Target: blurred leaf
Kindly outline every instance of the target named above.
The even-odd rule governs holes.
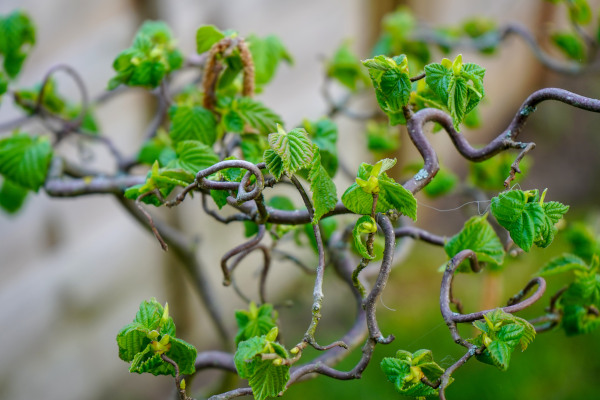
[[[18,133],[11,136],[0,139],[0,174],[6,178],[23,187],[37,192],[45,181],[53,151],[52,147],[48,138],[43,136],[33,136],[23,133]]]
[[[578,36],[570,32],[557,32],[551,35],[551,40],[565,56],[575,61],[581,62],[585,62],[586,58],[586,52],[585,45],[582,39]]]

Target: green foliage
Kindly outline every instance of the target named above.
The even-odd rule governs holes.
[[[362,163],[359,167],[356,182],[349,187],[342,196],[342,202],[351,211],[358,214],[370,215],[372,210],[373,202],[373,194],[378,193],[378,198],[375,212],[385,212],[394,209],[416,221],[416,211],[417,207],[416,200],[410,191],[406,190],[403,186],[397,183],[391,178],[388,177],[385,171],[391,168],[395,164],[396,160],[384,159],[373,165]]]
[[[338,153],[337,149],[338,129],[336,123],[330,119],[326,118],[322,118],[316,121],[304,120],[303,126],[312,142],[317,145],[321,159],[321,164],[331,178],[335,177],[338,167]]]
[[[335,185],[331,178],[325,169],[321,164],[321,156],[316,145],[314,145],[313,152],[314,156],[310,166],[309,178],[314,208],[314,216],[312,222],[314,224],[318,223],[322,216],[334,209],[337,203],[337,190]]]
[[[6,212],[10,214],[14,214],[21,208],[25,201],[29,191],[21,186],[5,178],[0,189],[0,207]]]
[[[141,196],[149,192],[160,192],[160,197],[154,194],[143,196],[142,202],[156,206],[160,206],[164,203],[161,198],[166,198],[176,186],[187,186],[194,181],[195,177],[193,173],[180,168],[171,168],[167,167],[163,168],[159,168],[159,162],[155,161],[147,175],[145,183],[132,186],[124,192],[124,196],[129,199],[136,200]]]
[[[32,136],[25,133],[17,133],[5,138],[0,139],[0,175],[25,189],[36,191],[44,184],[53,152],[52,147],[48,138],[44,136]]]
[[[176,142],[187,140],[194,140],[199,141],[209,146],[213,145],[217,138],[217,133],[215,116],[208,110],[200,106],[180,105],[174,105],[169,110],[169,114],[171,121],[170,135],[173,141]]]
[[[480,347],[485,345],[485,349],[482,354],[476,355],[478,360],[484,363],[496,366],[500,370],[505,371],[508,369],[512,351],[519,346],[523,352],[535,337],[536,332],[534,327],[530,323],[523,319],[505,312],[499,308],[484,315],[484,319],[474,321],[473,326],[483,333],[468,341]]]
[[[571,252],[582,259],[587,263],[591,263],[594,255],[600,256],[600,243],[592,230],[583,223],[573,223],[566,229],[565,236],[571,247]]]
[[[573,22],[580,25],[586,25],[590,23],[592,19],[592,12],[587,0],[566,0],[565,2],[568,8],[570,17]]]
[[[439,366],[433,359],[431,350],[422,349],[412,353],[403,350],[399,350],[394,357],[387,357],[382,360],[381,367],[388,380],[393,383],[397,391],[403,395],[411,397],[432,399],[438,397],[438,390],[431,387],[421,382],[422,377],[426,377],[430,382],[434,382],[444,373],[444,369]]]
[[[311,163],[313,159],[314,153],[313,145],[306,132],[303,128],[297,128],[287,133],[281,126],[277,126],[278,131],[274,133],[269,134],[268,140],[271,151],[267,150],[264,156],[264,160],[271,173],[278,179],[283,171],[290,176],[300,169],[308,167]]]
[[[258,87],[265,85],[272,80],[280,63],[284,61],[291,65],[293,64],[293,59],[281,41],[277,36],[271,35],[261,38],[254,35],[250,35],[246,38],[253,59],[255,71],[255,82]]]
[[[355,92],[360,85],[368,84],[368,77],[364,74],[360,60],[351,50],[349,42],[344,42],[336,51],[331,59],[327,62],[327,76],[338,81],[351,90]]]
[[[220,161],[219,158],[214,152],[212,148],[201,142],[192,140],[186,140],[177,143],[176,148],[176,158],[173,159],[168,163],[167,168],[172,169],[181,169],[194,176],[200,171],[210,167]],[[190,179],[181,179],[187,181]]]
[[[146,21],[140,28],[136,34],[131,47],[125,50],[118,55],[113,64],[116,75],[108,82],[108,89],[112,90],[121,84],[151,88],[157,87],[166,75],[182,66],[183,62],[183,54],[177,49],[170,28],[162,21]]]
[[[31,48],[36,43],[36,29],[28,15],[22,11],[15,11],[10,14],[4,16],[0,16],[0,53],[3,59],[3,68],[8,77],[12,79],[16,78],[19,73],[24,62],[28,55]]]
[[[454,127],[458,132],[460,129],[460,125],[468,114],[477,106],[484,96],[483,80],[485,73],[485,69],[476,64],[470,63],[463,64],[462,59],[462,55],[459,54],[454,60],[444,59],[441,64],[430,64],[425,67],[426,77],[425,79],[427,84],[439,98],[444,106],[448,109],[453,120]]]
[[[8,83],[9,85],[8,79],[6,75],[3,71],[0,71],[0,103],[1,105],[2,96],[7,92],[8,88]]]
[[[504,258],[505,252],[501,242],[494,230],[487,220],[487,214],[484,215],[471,217],[464,225],[463,229],[445,243],[444,248],[449,258],[453,257],[461,251],[467,249],[472,250],[476,255],[479,262],[489,263],[493,265],[502,265]],[[464,261],[459,269],[460,272],[468,272],[469,268],[466,267]]]
[[[378,153],[393,152],[399,149],[400,143],[398,130],[390,127],[388,123],[378,123],[372,120],[368,121],[366,126],[367,142],[367,147],[370,151]]]
[[[556,201],[544,203],[545,190],[540,199],[538,190],[523,191],[519,190],[512,190],[501,193],[491,200],[491,211],[501,226],[508,230],[515,244],[525,251],[529,251],[532,245],[544,248],[550,245],[557,231],[555,225],[570,208]]]
[[[392,58],[385,56],[375,56],[374,58],[363,61],[363,65],[368,68],[369,74],[375,90],[377,101],[380,107],[388,116],[392,125],[400,124],[403,118],[402,108],[408,104],[412,87],[409,75],[407,57],[403,54]]]
[[[213,25],[206,25],[199,28],[196,33],[196,37],[197,53],[201,54],[209,50],[216,43],[225,37],[225,34]]]
[[[585,261],[574,255],[570,254],[565,254],[553,259],[540,270],[538,271],[536,275],[543,276],[548,276],[563,273],[569,271],[587,271],[588,267]]]
[[[580,62],[584,62],[587,57],[587,53],[585,44],[579,36],[570,32],[563,31],[554,33],[551,36],[551,40],[555,45],[567,58]]]
[[[195,372],[195,362],[197,351],[192,345],[176,337],[176,329],[173,320],[169,315],[168,304],[163,308],[153,297],[151,300],[142,302],[133,322],[122,328],[116,337],[119,350],[119,357],[126,362],[131,362],[130,372],[142,373],[147,372],[157,375],[170,375],[175,376],[175,368],[160,357],[163,353],[178,365],[181,374],[191,374]]]
[[[176,158],[177,156],[175,152],[171,138],[164,130],[159,130],[153,138],[145,142],[140,149],[137,156],[138,162],[150,165],[154,164],[155,160],[159,162],[159,166],[164,167],[172,160]]]
[[[440,167],[437,173],[431,181],[423,188],[423,192],[427,197],[436,198],[450,193],[456,186],[460,179],[451,171],[444,167]],[[404,171],[413,173],[417,173],[422,169],[423,165],[422,163],[415,163],[405,166]]]
[[[236,347],[241,342],[255,337],[259,337],[267,334],[273,328],[277,326],[277,313],[271,304],[264,304],[257,308],[255,303],[251,301],[248,311],[244,310],[236,310],[235,315],[238,327],[238,332],[235,338]]]
[[[497,33],[497,23],[492,19],[480,17],[474,17],[463,22],[462,28],[465,34],[469,37],[473,39],[479,39],[489,34]],[[481,52],[485,54],[490,54],[494,53],[496,49],[496,45],[491,45],[491,46],[481,49]]]
[[[282,361],[288,358],[288,354],[284,347],[275,341],[278,334],[278,330],[275,326],[265,335],[259,337],[255,336],[245,341],[239,342],[234,358],[235,365],[239,376],[244,379],[248,379],[249,384],[252,389],[255,400],[263,400],[269,397],[277,397],[279,393],[285,391],[285,386],[290,377],[289,372],[290,366],[282,363]],[[274,358],[263,359],[262,355],[267,355]]]
[[[377,226],[376,222],[372,217],[367,215],[362,215],[357,221],[352,231],[354,242],[355,248],[362,257],[372,260],[376,257],[370,254],[367,249],[361,238],[361,234],[368,233],[373,233],[377,232]]]
[[[260,102],[248,97],[241,97],[232,100],[224,110],[218,110],[223,112],[223,120],[227,132],[246,133],[253,132],[265,135],[277,131],[277,125],[282,123],[281,117]]]

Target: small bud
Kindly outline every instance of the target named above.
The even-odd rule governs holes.
[[[455,76],[459,75],[462,69],[462,54],[459,54],[455,59],[452,64],[452,67],[453,73]]]
[[[185,379],[182,379],[180,383],[180,388],[181,390],[185,390],[186,388],[186,384]]]
[[[282,365],[282,360],[281,358],[278,358],[274,359],[272,364],[276,366],[278,366]]]
[[[137,57],[133,57],[130,61],[134,66],[138,66],[141,62],[141,60]]]
[[[163,326],[168,322],[169,316],[169,308],[168,303],[169,302],[165,303],[163,314],[159,323],[159,326]]]
[[[159,333],[155,330],[148,332],[147,337],[151,340],[155,340],[159,335]]]
[[[297,346],[295,347],[293,347],[290,351],[291,354],[294,355],[298,354],[300,350]]]

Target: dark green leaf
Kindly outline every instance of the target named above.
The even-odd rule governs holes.
[[[5,16],[0,16],[0,53],[3,58],[3,66],[6,73],[13,80],[19,73],[24,62],[36,40],[36,36],[35,27],[27,14],[22,11],[15,11],[10,14]]]
[[[557,32],[551,35],[551,40],[565,56],[575,61],[581,62],[585,62],[586,58],[586,50],[585,45],[581,38],[573,33],[569,32]]]
[[[452,79],[452,70],[440,64],[434,63],[425,66],[426,77],[425,80],[427,84],[440,99],[444,105],[448,105],[450,83]]]
[[[465,224],[461,232],[454,236],[445,244],[444,248],[449,258],[452,258],[462,250],[469,249],[475,252],[479,262],[487,262],[499,265],[503,263],[505,253],[502,244],[499,239],[494,230],[487,220],[487,214],[482,216],[476,216],[469,219]]]
[[[209,146],[213,145],[216,139],[216,123],[214,115],[208,110],[199,106],[174,106],[168,111],[171,119],[171,125],[170,134],[173,142],[177,142],[187,140],[197,140]]]
[[[12,214],[17,212],[21,208],[25,201],[29,191],[21,186],[16,184],[8,179],[5,179],[0,189],[0,208],[4,209],[7,213]]]
[[[44,184],[48,170],[49,163],[52,157],[52,147],[48,138],[43,136],[33,137],[23,133],[19,133],[0,140],[0,172],[6,179],[10,180],[26,189],[30,189],[37,192],[40,187]]]
[[[312,222],[314,224],[318,223],[322,216],[334,209],[337,203],[337,188],[327,172],[321,164],[321,157],[316,144],[313,149],[314,156],[310,166],[309,178],[314,208],[314,216]]]

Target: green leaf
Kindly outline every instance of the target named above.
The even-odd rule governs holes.
[[[248,97],[244,97],[234,100],[234,108],[245,123],[261,134],[268,134],[277,131],[277,125],[282,123],[281,117],[260,102]]]
[[[278,132],[269,134],[268,139],[270,147],[281,159],[283,166],[283,170],[290,176],[298,170],[309,166],[313,159],[313,146],[305,130],[301,128],[297,128],[287,133],[280,127],[278,127]],[[268,165],[270,163],[265,159]]]
[[[176,362],[180,370],[180,374],[193,374],[195,371],[195,362],[197,354],[196,348],[192,345],[181,339],[172,336],[169,341],[171,348],[164,354]]]
[[[251,302],[248,311],[244,310],[236,310],[235,315],[238,327],[238,332],[235,338],[236,347],[241,342],[249,339],[253,337],[259,337],[267,334],[272,328],[276,327],[277,314],[274,310],[272,304],[264,304],[257,308],[255,304]]]
[[[7,213],[12,214],[17,212],[21,208],[25,201],[29,191],[21,186],[7,179],[5,179],[0,189],[0,208],[4,209]]]
[[[281,41],[277,36],[271,35],[264,38],[260,38],[251,34],[246,39],[249,45],[249,49],[252,54],[255,70],[255,81],[257,85],[261,86],[266,84],[271,81],[275,74],[280,62],[284,61],[291,65],[294,61]]]
[[[271,397],[278,397],[279,393],[286,391],[286,385],[290,377],[289,371],[290,369],[290,365],[281,365],[277,366],[270,362],[263,362],[257,366],[255,374],[249,378],[249,384],[252,389],[255,400],[262,400]]]
[[[432,180],[424,187],[423,191],[425,195],[431,198],[436,198],[442,196],[451,192],[459,181],[459,179],[453,172],[442,166],[440,168]],[[414,163],[406,166],[403,171],[417,174],[422,169],[423,165],[422,163]]]
[[[580,271],[585,272],[589,270],[589,268],[585,262],[580,258],[574,255],[570,254],[564,254],[560,256],[553,259],[537,272],[536,275],[543,276],[548,276],[562,273],[570,271]]]
[[[388,115],[402,112],[402,107],[408,104],[412,87],[408,73],[407,60],[405,54],[394,58],[390,58],[385,56],[377,56],[372,59],[364,60],[363,64],[368,68],[371,79],[376,92],[376,98],[381,109]]]
[[[571,336],[581,334],[587,334],[600,327],[600,318],[588,312],[586,308],[580,305],[568,305],[563,308],[563,317],[561,323],[562,328],[565,330],[566,335]]]
[[[216,43],[225,37],[224,33],[223,33],[217,28],[213,25],[206,25],[199,28],[196,33],[196,37],[197,53],[199,54],[203,53],[207,51]]]
[[[497,340],[492,342],[488,345],[486,349],[495,365],[501,370],[505,372],[508,368],[510,361],[512,349],[508,344],[500,340]]]
[[[264,153],[263,159],[270,173],[274,176],[276,180],[279,180],[284,171],[284,166],[283,161],[279,155],[272,149],[267,149]]]
[[[354,241],[355,247],[361,256],[370,260],[372,260],[376,257],[374,255],[370,255],[366,247],[361,238],[361,234],[366,233],[373,233],[377,231],[377,225],[374,219],[371,216],[365,215],[359,218],[355,224],[352,233]]]
[[[582,25],[586,25],[590,23],[592,19],[592,12],[587,0],[567,0],[566,3],[569,9],[569,14],[572,21],[577,24]]]
[[[331,59],[327,62],[327,76],[336,80],[354,92],[360,83],[365,84],[368,80],[362,69],[362,65],[358,57],[351,51],[349,42],[344,42],[336,51]]]
[[[491,205],[492,214],[496,217],[500,225],[509,231],[511,237],[515,243],[525,251],[529,251],[532,245],[535,244],[540,247],[546,247],[551,243],[556,231],[554,220],[569,208],[559,203],[557,204],[551,204],[548,208],[549,215],[546,214],[545,205],[540,204],[537,190],[524,192],[519,190],[511,190],[513,191],[503,192],[497,197],[492,198]]]
[[[461,77],[452,76],[448,90],[448,107],[455,129],[459,130],[460,124],[466,115],[468,88],[467,82]]]
[[[199,141],[209,146],[213,145],[217,138],[216,123],[214,115],[208,110],[200,106],[175,105],[170,108],[169,113],[171,121],[170,135],[174,143],[186,140],[194,140]]]
[[[448,105],[450,83],[452,79],[452,70],[442,65],[442,64],[433,63],[425,66],[425,74],[426,72],[425,82],[442,101],[444,105]]]
[[[316,144],[313,149],[314,156],[310,167],[309,178],[314,208],[313,224],[317,224],[322,216],[333,210],[337,204],[337,190],[334,183],[325,169],[321,164],[321,157]]]
[[[494,230],[487,220],[487,214],[480,216],[475,216],[469,219],[464,225],[463,230],[446,242],[444,248],[449,258],[452,258],[462,250],[469,249],[475,252],[479,262],[487,262],[498,265],[503,263],[505,253],[501,242]]]
[[[485,190],[500,191],[504,189],[504,180],[509,176],[511,165],[515,158],[507,152],[502,152],[491,158],[482,162],[478,162],[470,163],[470,173],[469,180],[475,185]],[[519,165],[522,173],[515,176],[518,182],[526,174],[530,166],[530,158],[524,158]]]
[[[112,64],[117,75],[109,81],[108,89],[112,90],[121,84],[154,88],[160,84],[165,75],[181,67],[183,63],[183,55],[175,46],[175,42],[169,27],[162,21],[146,21],[137,32],[131,47],[121,52]]]
[[[406,396],[421,398],[437,398],[439,391],[421,382],[421,378],[425,376],[431,381],[437,380],[445,371],[438,364],[433,361],[433,357],[430,350],[420,350],[412,354],[410,352],[399,350],[396,354],[396,358],[387,357],[382,360],[381,365],[382,370],[390,382],[392,382],[398,392]],[[448,382],[451,383],[452,379]]]
[[[367,138],[367,146],[370,151],[377,152],[393,152],[399,148],[400,144],[398,130],[396,129],[391,129],[388,123],[379,123],[371,120],[367,122],[366,130]]]
[[[554,44],[566,57],[575,61],[581,62],[585,62],[587,55],[585,45],[583,41],[580,37],[573,33],[569,32],[556,32],[551,35],[551,39]]]
[[[240,135],[242,141],[240,145],[244,161],[245,160],[256,164],[264,161],[263,156],[265,151],[268,147],[268,143],[265,137],[253,134]]]
[[[338,164],[338,153],[337,148],[338,128],[335,122],[327,118],[322,118],[316,121],[304,120],[303,125],[313,143],[317,145],[321,158],[321,164],[332,179],[337,172]]]
[[[152,165],[156,161],[158,161],[160,166],[164,167],[171,161],[177,157],[176,153],[172,146],[172,140],[163,130],[159,130],[156,136],[143,144],[136,159],[141,163]]]
[[[574,223],[568,227],[565,233],[565,237],[570,245],[572,253],[581,258],[587,263],[591,263],[594,256],[600,254],[600,245],[593,231],[589,227],[582,223]]]
[[[18,133],[0,140],[0,172],[6,179],[10,180],[26,189],[30,189],[37,192],[44,183],[46,178],[50,161],[52,157],[52,147],[48,138],[43,136],[33,137],[23,133]]]
[[[4,71],[12,79],[16,78],[19,73],[24,62],[36,40],[36,32],[35,27],[27,14],[22,11],[15,11],[10,14],[5,16],[0,16],[0,54],[2,54]]]
[[[385,212],[394,209],[416,221],[416,200],[411,192],[387,176],[386,170],[390,168],[395,164],[395,160],[386,159],[380,161],[374,166],[363,162],[359,167],[357,182],[368,185],[363,188],[356,183],[350,186],[345,192],[342,197],[343,204],[354,213],[367,215],[371,214],[373,202],[373,194],[367,190],[370,186],[374,185],[373,190],[379,190],[379,195],[375,212]]]
[[[1,105],[2,95],[3,95],[7,92],[9,83],[5,73],[4,72],[0,70],[0,103]]]
[[[195,176],[200,171],[210,167],[220,161],[219,159],[212,149],[212,148],[201,142],[192,140],[185,140],[177,143],[176,150],[176,158],[170,161],[166,168],[175,169],[180,168],[190,173]]]
[[[151,340],[147,336],[151,329],[138,322],[134,322],[125,326],[117,335],[117,341],[119,349],[119,357],[126,362],[131,362],[137,354],[141,352],[150,344]]]

